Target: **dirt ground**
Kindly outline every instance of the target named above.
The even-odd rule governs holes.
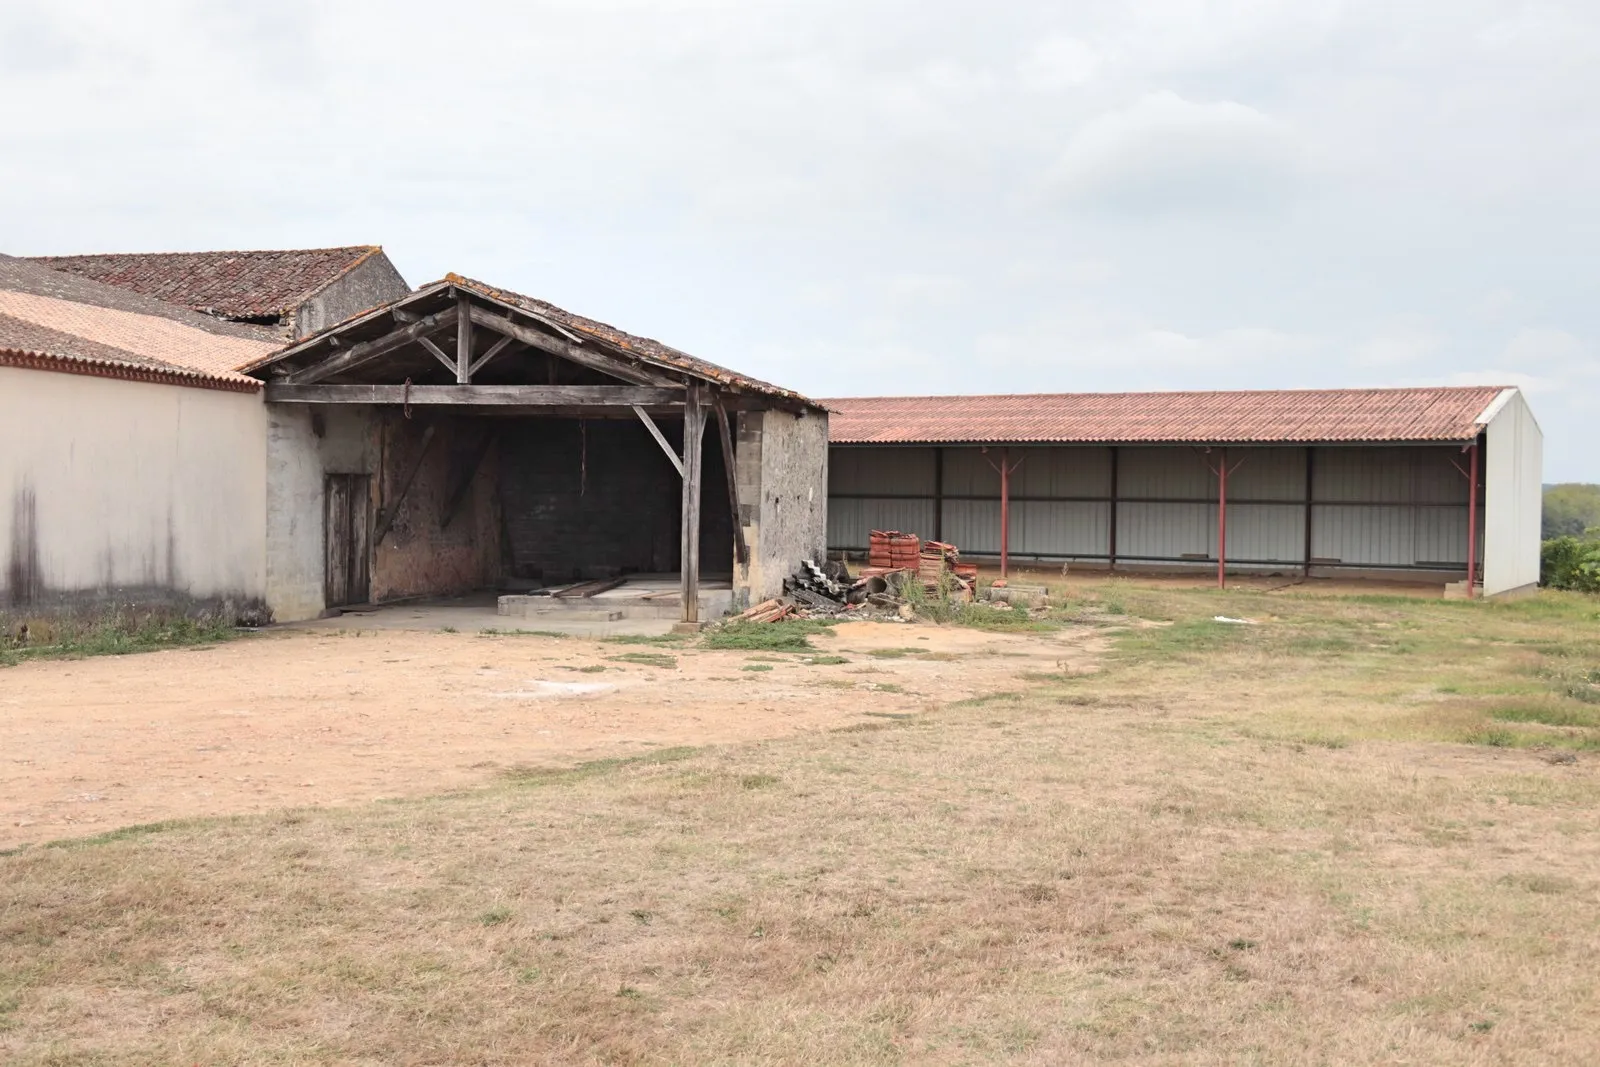
[[[846,726],[1008,688],[1023,673],[1091,670],[1105,638],[1094,630],[1019,636],[923,625],[850,622],[811,640],[823,652],[849,662],[809,665],[802,656],[625,645],[573,638],[404,631],[288,630],[213,647],[117,657],[27,663],[0,673],[0,849],[168,819],[353,802],[472,786],[516,766],[556,766],[674,746],[742,741]],[[672,655],[677,666],[668,668],[615,659],[637,653]]]

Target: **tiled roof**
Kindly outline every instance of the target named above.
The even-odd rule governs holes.
[[[57,272],[20,259],[0,255],[0,344],[6,364],[89,373],[228,388],[256,389],[258,382],[236,372],[237,367],[275,349],[280,343],[269,329],[223,322],[156,299]]]
[[[830,440],[834,443],[1246,443],[1459,441],[1472,439],[1480,428],[1477,420],[1502,391],[1502,387],[1083,394],[1046,394],[841,398],[820,401],[830,412]]]
[[[279,319],[365,260],[381,251],[375,245],[325,249],[180,253],[146,253],[37,257],[33,262],[210,314],[237,320]]]
[[[442,280],[420,287],[406,296],[300,340],[271,356],[241,368],[247,373],[261,374],[272,364],[305,357],[326,344],[332,334],[342,334],[347,342],[379,336],[393,327],[392,313],[399,308],[418,315],[447,307],[454,291],[476,295],[513,313],[523,311],[536,323],[553,324],[558,329],[586,335],[614,351],[643,364],[667,371],[685,372],[710,382],[815,408],[821,405],[797,393],[689,355],[658,341],[628,333],[609,325],[569,312],[545,301],[495,287],[451,273]]]
[[[594,336],[621,350],[635,354],[664,369],[686,371],[707,380],[735,386],[772,396],[779,396],[811,405],[816,403],[797,393],[690,355],[657,340],[628,333],[610,325],[571,312],[542,300],[501,289],[451,273],[446,281],[534,313],[576,331]]]
[[[259,358],[276,347],[273,342],[226,337],[204,332],[162,317],[88,305],[44,296],[0,290],[0,314],[40,327],[172,367],[198,372],[204,375],[243,383],[247,378],[235,372],[235,368]]]

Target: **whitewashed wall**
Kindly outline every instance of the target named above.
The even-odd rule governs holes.
[[[260,395],[0,366],[0,610],[21,616],[109,605],[169,604],[185,610],[232,605],[245,614],[259,607],[265,592],[265,415]]]

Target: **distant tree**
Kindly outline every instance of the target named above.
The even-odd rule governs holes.
[[[1568,536],[1581,538],[1589,528],[1600,526],[1600,485],[1580,483],[1565,483],[1550,486],[1544,491],[1543,506],[1542,537],[1546,539]]]

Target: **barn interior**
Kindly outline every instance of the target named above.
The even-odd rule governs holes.
[[[738,514],[735,443],[741,415],[773,406],[805,407],[804,399],[538,301],[454,277],[307,339],[249,370],[265,380],[270,422],[268,578],[280,599],[320,600],[321,609],[486,591],[578,604],[622,586],[692,622],[727,608],[737,559],[747,551]]]

